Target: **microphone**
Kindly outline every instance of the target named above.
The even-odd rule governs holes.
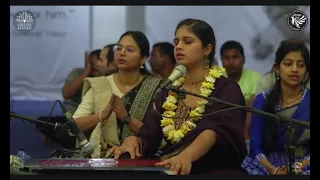
[[[81,150],[81,154],[82,152],[83,156],[87,156],[91,155],[94,151],[94,148],[92,144],[88,141],[86,136],[85,135],[80,129],[76,123],[77,122],[73,119],[72,115],[62,103],[60,103],[61,107],[62,110],[65,116],[68,121],[67,124],[71,132],[75,135],[79,142]]]
[[[207,97],[194,93],[187,91],[178,87],[169,86],[169,90],[174,92],[180,95],[187,94],[204,99],[215,102],[221,104],[228,105],[226,106],[234,107],[231,109],[240,109],[264,116],[270,117],[276,120],[277,121],[286,123],[290,125],[293,124],[306,128],[306,129],[310,129],[310,122],[306,122],[290,118],[285,117],[287,116],[278,115],[266,112],[259,109],[247,106],[244,106],[236,104],[221,100],[215,97]]]
[[[47,125],[54,126],[56,130],[57,127],[62,127],[63,125],[57,122],[54,124],[46,121],[42,121],[31,117],[28,117],[16,114],[16,113],[10,111],[10,117],[21,119],[26,120],[33,123],[39,123]],[[11,121],[11,118],[10,119]]]
[[[167,80],[162,83],[154,94],[153,99],[155,99],[156,95],[161,91],[168,87],[170,85],[176,80],[177,80],[183,76],[186,72],[186,67],[182,65],[177,65],[179,66],[176,66],[171,74],[168,78]]]

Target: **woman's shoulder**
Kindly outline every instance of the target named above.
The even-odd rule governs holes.
[[[306,93],[310,93],[310,88],[305,87],[307,88],[305,88],[306,92]]]
[[[273,88],[269,88],[261,92],[256,95],[256,98],[261,98],[266,99],[269,94],[271,93],[272,89]]]
[[[110,86],[110,82],[112,79],[112,75],[109,76],[105,76],[95,77],[91,77],[85,78],[84,83],[84,87],[86,86],[92,88],[97,89],[95,88],[108,87]]]
[[[241,97],[243,94],[240,87],[238,83],[230,79],[223,76],[220,76],[222,77],[216,79],[214,85],[214,89],[211,94],[210,97],[218,97],[223,96],[227,94],[230,94]]]
[[[232,83],[236,83],[236,82],[227,77],[223,76],[219,76],[221,77],[217,79],[216,84],[221,84]]]
[[[236,89],[242,90],[241,89],[238,83],[234,81],[229,78],[222,76],[216,80],[215,85],[215,89],[219,89],[224,88],[227,86],[230,87],[230,86]]]
[[[306,88],[304,89],[303,98],[308,98],[310,101],[310,89],[308,88]]]
[[[111,75],[107,76],[103,76],[95,77],[88,77],[84,79],[87,81],[94,82],[101,81],[105,81],[105,80],[110,78],[111,77],[113,76]]]
[[[107,79],[108,82],[112,82],[113,81],[113,77],[114,75],[112,73],[111,75],[105,76],[104,76],[101,78]]]

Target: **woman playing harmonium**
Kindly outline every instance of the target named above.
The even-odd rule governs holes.
[[[139,130],[143,123],[144,117],[153,95],[160,82],[161,81],[147,74],[143,66],[149,55],[149,42],[147,38],[142,32],[136,31],[128,31],[122,35],[118,43],[114,48],[115,56],[115,60],[119,71],[114,74],[106,77],[86,78],[84,84],[82,101],[78,108],[73,116],[81,130],[87,133],[90,137],[90,141],[94,146],[94,151],[91,155],[92,158],[106,158],[113,154],[108,153],[111,147],[120,145],[123,139],[129,136],[135,135]]]
[[[253,113],[251,125],[251,136],[250,153],[242,164],[242,167],[247,170],[249,174],[258,175],[284,175],[288,174],[289,156],[287,150],[287,142],[289,138],[292,145],[296,146],[296,154],[294,166],[297,173],[310,174],[310,154],[309,156],[310,131],[302,127],[294,125],[290,127],[286,124],[281,124],[273,119]],[[274,69],[277,75],[275,85],[270,89],[258,94],[255,99],[254,103],[254,107],[268,112],[278,114],[286,117],[310,122],[310,90],[305,87],[304,81],[308,79],[310,68],[309,50],[303,42],[299,41],[288,40],[281,43],[276,53]],[[294,132],[290,138],[288,132]]]
[[[125,152],[129,152],[131,158],[144,157],[149,158],[155,153],[163,138],[167,143],[163,150],[161,162],[156,164],[156,166],[168,167],[177,174],[222,173],[244,173],[240,166],[247,153],[244,137],[244,124],[246,116],[246,112],[239,109],[234,109],[217,113],[207,116],[201,116],[213,112],[228,108],[227,106],[188,95],[183,99],[179,99],[176,94],[167,90],[163,90],[156,98],[155,104],[156,108],[163,116],[159,115],[151,106],[146,114],[143,126],[142,126],[138,135],[126,138],[121,146],[114,148],[114,154],[116,159]],[[222,76],[225,70],[218,66],[210,66],[214,56],[216,43],[214,32],[211,26],[204,21],[193,19],[186,19],[179,23],[176,29],[174,41],[175,47],[175,57],[178,63],[186,67],[186,71],[185,76],[174,82],[173,85],[194,93],[200,94],[207,97],[216,97],[222,100],[241,105],[245,105],[245,101],[238,84]]]

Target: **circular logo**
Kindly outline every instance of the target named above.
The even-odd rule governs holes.
[[[306,14],[302,11],[298,10],[295,10],[288,15],[287,20],[288,25],[292,30],[297,31],[301,31],[305,29],[308,24],[308,18]]]
[[[24,10],[16,13],[13,18],[13,24],[16,30],[20,32],[21,33],[27,33],[31,32],[34,28],[36,24],[36,19],[34,15],[31,11],[25,10]]]

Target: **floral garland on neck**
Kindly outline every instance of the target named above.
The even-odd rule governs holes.
[[[196,127],[195,122],[201,119],[202,114],[205,110],[205,106],[207,105],[208,101],[204,99],[199,100],[195,109],[191,111],[189,115],[189,119],[183,123],[179,129],[175,129],[175,123],[174,119],[169,117],[175,117],[176,113],[175,111],[177,108],[177,94],[171,91],[170,90],[168,96],[162,106],[165,110],[163,114],[163,118],[161,121],[161,125],[163,128],[163,132],[167,139],[174,143],[178,142],[190,131]],[[214,88],[214,84],[216,79],[221,77],[225,73],[225,69],[219,66],[214,66],[210,68],[208,73],[205,77],[205,81],[202,84],[200,91],[202,96],[208,97],[212,92]],[[179,80],[174,81],[172,85],[178,87],[182,85],[185,81],[185,77],[181,77]]]

